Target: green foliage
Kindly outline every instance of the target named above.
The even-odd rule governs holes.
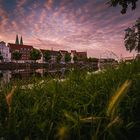
[[[12,59],[16,60],[20,60],[22,56],[22,54],[20,52],[16,51],[15,50],[12,54]]]
[[[78,61],[78,57],[75,55],[74,54],[73,61],[76,62]]]
[[[65,56],[65,61],[66,63],[71,61],[71,57],[69,53],[66,53]]]
[[[35,140],[41,140],[48,139],[55,140],[59,139],[74,140],[80,139],[81,140],[88,140],[92,139],[97,140],[117,140],[140,139],[139,133],[140,127],[139,123],[140,121],[140,112],[139,108],[140,104],[140,61],[136,61],[131,64],[122,63],[116,68],[111,67],[103,71],[99,71],[98,73],[94,73],[87,74],[87,72],[83,70],[78,70],[76,69],[70,72],[70,74],[64,80],[60,79],[42,79],[41,81],[35,78],[30,81],[32,84],[23,86],[23,81],[17,82],[16,89],[14,93],[10,107],[9,112],[7,111],[7,107],[6,102],[4,96],[7,94],[6,89],[3,90],[0,95],[0,108],[3,110],[0,119],[0,136],[6,139]]]
[[[51,61],[51,54],[49,50],[46,50],[44,54],[45,61],[48,62],[49,62],[50,59]]]
[[[98,62],[98,58],[94,58],[91,57],[87,58],[87,62]]]
[[[30,58],[31,60],[35,60],[35,61],[40,59],[41,58],[41,54],[39,50],[35,49],[33,49],[30,53]]]
[[[61,53],[58,53],[57,57],[56,60],[57,58],[57,63],[59,63],[60,62],[62,57]]]
[[[116,108],[118,107],[119,103],[122,99],[123,97],[127,92],[131,84],[131,81],[126,80],[120,88],[119,86],[119,88],[114,95],[114,97],[113,95],[109,101],[109,104],[107,110],[107,115],[114,118],[114,115],[117,115],[115,114],[116,112]]]
[[[136,19],[136,22],[134,26],[125,30],[126,31],[125,36],[125,46],[127,50],[131,52],[133,50],[137,50],[135,51],[140,52],[140,17],[137,21]]]
[[[108,4],[114,7],[117,7],[115,6],[120,5],[122,8],[121,13],[124,14],[125,14],[127,10],[129,5],[131,4],[131,7],[133,11],[136,7],[136,4],[138,0],[109,0]]]

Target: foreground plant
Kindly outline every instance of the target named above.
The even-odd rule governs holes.
[[[131,84],[131,81],[127,80],[122,84],[122,85],[111,98],[109,101],[109,104],[107,110],[107,116],[112,117],[110,118],[115,118],[113,117],[117,114],[115,114],[119,104],[121,101],[123,97],[124,97],[128,90]]]
[[[53,79],[41,79],[41,81],[35,78],[30,81],[31,86],[22,86],[23,82],[18,82],[15,90],[4,89],[0,96],[0,105],[1,109],[0,114],[0,136],[7,140],[15,139],[20,140],[54,140],[52,139],[59,140],[78,140],[76,139],[85,140],[110,140],[114,139],[118,140],[131,139],[139,139],[137,132],[140,128],[139,122],[140,122],[139,110],[140,100],[140,89],[139,85],[140,81],[140,65],[139,61],[128,64],[122,63],[117,69],[112,67],[105,71],[99,73],[87,74],[87,72],[83,70],[74,70],[67,76],[65,80]],[[12,96],[9,95],[9,98],[12,99],[10,103],[10,110],[8,110],[8,105],[5,98],[8,92],[6,91],[10,91],[12,92]]]

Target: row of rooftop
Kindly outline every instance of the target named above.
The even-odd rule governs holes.
[[[19,63],[33,62],[30,57],[30,53],[33,49],[37,49],[32,46],[30,45],[24,45],[22,37],[22,35],[19,42],[18,35],[16,37],[15,43],[7,43],[7,44],[3,41],[0,42],[0,61],[2,57],[2,61],[5,62],[18,62],[15,60],[13,59],[12,54],[17,51],[18,52],[22,55],[21,56],[20,60],[18,60]],[[44,57],[44,53],[47,51],[49,51],[51,56],[50,62],[55,63],[57,58],[58,54],[61,54],[61,62],[64,63],[65,63],[65,55],[68,54],[71,56],[71,63],[74,63],[74,56],[76,56],[78,61],[85,61],[83,60],[87,59],[87,52],[78,52],[75,50],[71,50],[71,52],[69,52],[65,50],[58,50],[60,51],[52,50],[42,49],[38,49],[39,50],[41,54],[41,58],[38,60],[36,61],[39,63],[44,63],[46,62]],[[130,61],[134,59],[135,59],[134,55],[133,57],[128,57],[122,59],[125,61]],[[112,62],[112,59],[108,59],[107,58],[99,60],[105,62],[106,61],[111,60]],[[140,54],[139,54],[135,57],[140,57]]]
[[[18,35],[17,37],[16,35],[16,39],[15,43],[7,43],[7,44],[3,41],[0,42],[0,57],[1,57],[3,62],[14,62],[17,60],[14,60],[12,56],[14,52],[18,52],[22,55],[21,56],[20,60],[17,61],[20,63],[32,62],[30,55],[30,52],[34,49],[37,49],[32,46],[30,45],[24,45],[23,43],[22,36],[19,43]],[[71,50],[71,52],[69,52],[65,50],[61,50],[57,51],[53,50],[39,49],[36,50],[39,50],[41,54],[41,58],[38,60],[36,61],[39,63],[45,63],[44,54],[47,51],[49,51],[51,58],[51,62],[56,62],[56,57],[57,59],[58,54],[61,54],[62,58],[61,56],[61,62],[64,63],[65,61],[65,55],[68,54],[71,56],[71,62],[74,63],[74,59],[73,61],[74,56],[77,56],[77,60],[82,61],[84,61],[87,57],[87,52],[78,52],[75,50]]]

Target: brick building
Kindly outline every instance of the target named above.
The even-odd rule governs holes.
[[[34,46],[26,45],[16,44],[8,43],[8,45],[7,45],[9,48],[11,55],[11,61],[15,62],[13,61],[15,61],[12,57],[13,52],[17,51],[17,52],[21,53],[21,59],[18,61],[22,63],[27,62],[31,62],[30,57],[30,52],[32,51],[33,47]]]
[[[51,63],[56,63],[58,54],[59,54],[59,51],[50,50],[40,49],[41,53],[42,56],[40,61],[41,63],[45,63],[45,59],[44,55],[47,50],[50,54],[51,59],[48,61]]]
[[[77,61],[80,62],[86,61],[84,60],[87,59],[87,52],[78,52],[75,50],[71,50],[71,59],[72,57],[71,62],[74,63],[74,60],[73,59],[75,55],[77,57]]]

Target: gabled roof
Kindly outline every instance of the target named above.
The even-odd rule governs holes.
[[[78,55],[87,55],[87,52],[78,52],[75,50],[71,50],[71,53],[74,53]]]
[[[45,53],[46,50],[42,49],[39,50],[43,53]]]
[[[58,55],[59,52],[58,51],[54,51],[52,50],[50,51],[51,55]]]
[[[45,51],[49,51],[51,55],[56,55],[60,52],[58,51],[50,50],[40,49],[42,53],[45,53]]]
[[[59,52],[66,53],[68,53],[68,51],[64,50],[59,50]]]
[[[71,50],[71,53],[77,53],[76,50]]]
[[[11,49],[17,49],[18,50],[22,48],[27,48],[32,49],[34,47],[30,45],[22,45],[18,44],[8,43],[8,47]]]
[[[75,54],[79,57],[87,57],[87,52],[75,52]]]
[[[84,54],[84,55],[88,53],[86,52],[75,52],[78,54]]]
[[[7,44],[3,41],[0,41],[0,44]]]

